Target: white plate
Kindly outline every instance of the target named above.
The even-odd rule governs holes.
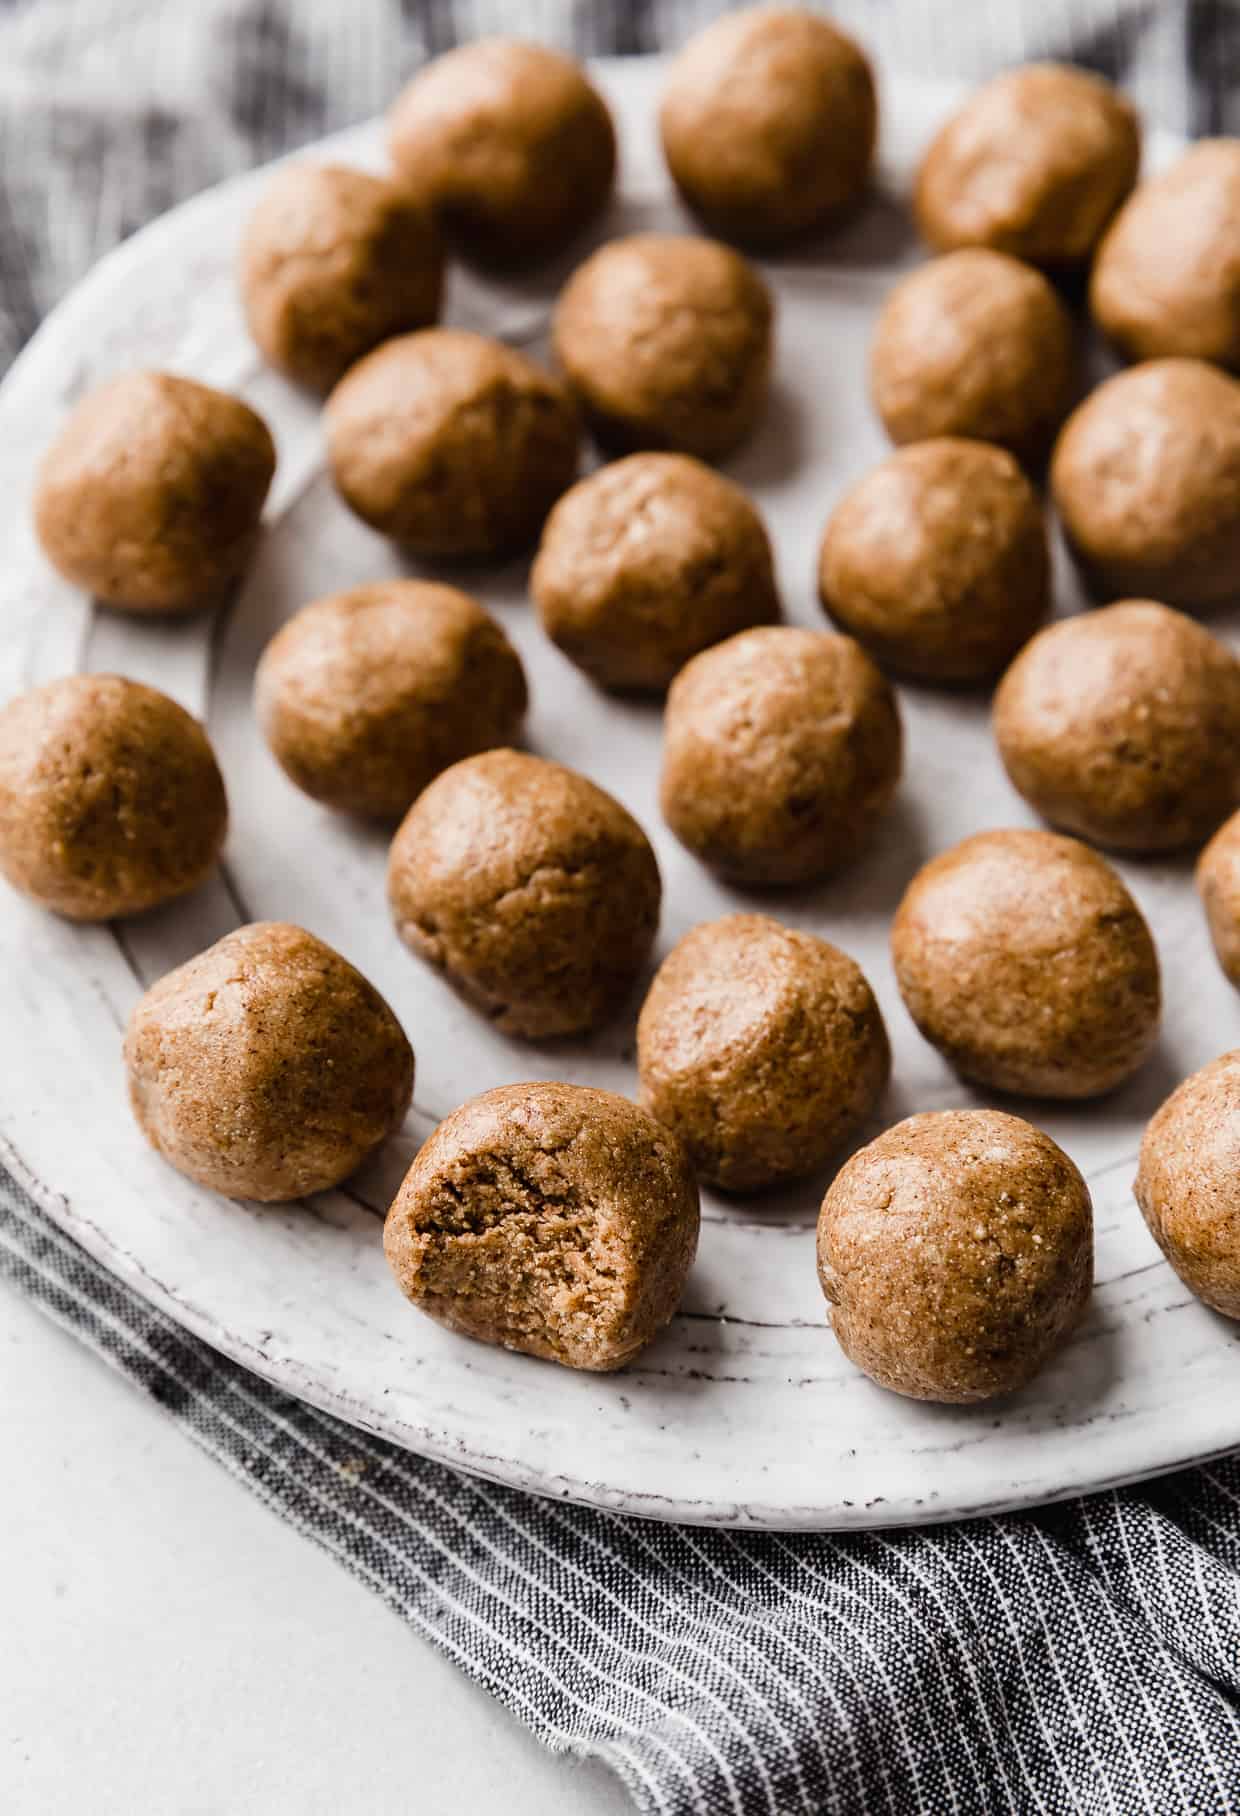
[[[432,1121],[478,1090],[523,1077],[570,1077],[632,1092],[631,1019],[589,1044],[551,1051],[506,1041],[397,944],[383,904],[383,837],[318,809],[286,783],[260,741],[249,706],[253,663],[273,629],[307,598],[401,570],[392,549],[349,516],[324,479],[315,408],[257,362],[243,331],[229,270],[236,238],[265,173],[227,184],[170,215],[114,253],[50,319],[0,389],[0,484],[9,552],[0,589],[0,695],[74,669],[112,669],[158,684],[207,717],[229,784],[233,816],[225,873],[192,900],[123,927],[74,928],[0,891],[0,941],[6,996],[0,1126],[9,1164],[63,1227],[131,1284],[217,1347],[293,1393],[406,1447],[520,1487],[666,1519],[793,1528],[879,1525],[1013,1508],[1168,1468],[1240,1444],[1239,1332],[1197,1305],[1159,1258],[1130,1197],[1135,1154],[1146,1117],[1181,1076],[1240,1040],[1240,1005],[1211,958],[1187,863],[1123,867],[1156,932],[1164,964],[1168,1013],[1159,1053],[1130,1086],[1101,1105],[1031,1110],[1089,1174],[1098,1218],[1098,1288],[1087,1324],[1033,1388],[999,1406],[964,1410],[918,1405],[878,1391],[842,1357],[827,1327],[815,1275],[813,1229],[822,1184],[740,1206],[706,1199],[700,1256],[680,1316],[634,1366],[615,1378],[580,1375],[454,1337],[411,1310],[394,1287],[381,1252],[379,1214]],[[246,918],[299,920],[345,952],[390,997],[418,1052],[417,1107],[404,1134],[366,1175],[306,1206],[265,1209],[219,1200],[184,1181],[148,1151],[125,1108],[120,1032],[140,987]],[[132,364],[163,364],[243,392],[270,420],[281,450],[266,539],[235,610],[217,621],[158,626],[96,611],[47,571],[27,525],[31,464],[71,400],[108,373]],[[775,394],[761,432],[728,470],[754,492],[774,533],[789,618],[821,625],[811,577],[821,525],[843,485],[885,452],[865,397],[864,358],[870,319],[895,270],[919,256],[898,208],[883,200],[821,255],[769,266],[781,305]],[[1030,822],[990,747],[985,703],[903,689],[908,777],[874,855],[837,884],[760,899],[763,908],[837,941],[865,966],[888,1018],[896,1063],[882,1123],[916,1110],[976,1101],[917,1036],[893,988],[885,928],[905,883],[927,855],[977,828]],[[585,770],[625,800],[655,839],[667,886],[659,955],[692,924],[742,904],[744,897],[712,881],[663,830],[656,808],[659,710],[601,698],[539,633],[517,567],[470,578],[518,643],[532,681],[531,748]],[[684,220],[667,196],[654,145],[655,63],[603,66],[598,72],[622,119],[624,194],[608,230]],[[455,276],[448,316],[537,346],[559,274],[501,292]],[[953,96],[895,82],[886,93],[885,169],[894,188]],[[378,165],[383,141],[377,123],[331,141],[331,156]]]

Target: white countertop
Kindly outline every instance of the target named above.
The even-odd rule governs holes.
[[[387,1816],[458,1811],[619,1816],[633,1805],[606,1768],[555,1757],[326,1554],[270,1513],[130,1386],[10,1289],[0,1286],[0,1608],[0,1806],[11,1816],[328,1816]]]

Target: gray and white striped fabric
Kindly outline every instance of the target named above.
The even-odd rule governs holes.
[[[270,1389],[143,1304],[61,1234],[11,1181],[0,1175],[0,1273],[96,1350],[282,1516],[323,1545],[554,1747],[603,1756],[622,1775],[643,1811],[795,1815],[800,1812],[1189,1812],[1197,1816],[1240,1812],[1240,1459],[1041,1513],[918,1532],[860,1536],[741,1534],[659,1526],[533,1499],[410,1457]],[[401,74],[460,37],[514,29],[585,52],[653,50],[680,41],[716,7],[701,0],[349,0],[37,0],[0,5],[0,358],[9,358],[64,289],[119,237],[205,184],[382,108]],[[969,78],[1028,55],[1071,55],[1125,82],[1154,119],[1188,132],[1240,130],[1240,10],[1226,0],[1170,5],[1134,0],[844,0],[832,9],[892,65]]]

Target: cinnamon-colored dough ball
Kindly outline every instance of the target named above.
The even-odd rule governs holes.
[[[316,390],[328,391],[355,361],[390,336],[431,325],[438,317],[443,284],[443,257],[438,231],[428,211],[392,184],[359,170],[340,166],[297,163],[277,175],[251,214],[241,243],[239,269],[241,295],[250,331],[267,361],[289,377]]]
[[[13,886],[45,907],[78,921],[99,921],[138,913],[183,895],[206,880],[224,842],[228,817],[224,784],[205,731],[179,704],[153,688],[113,675],[80,675],[59,679],[17,697],[0,712],[0,871]]]
[[[918,679],[956,683],[983,681],[998,673],[1047,616],[1050,600],[1050,570],[1046,531],[1038,498],[1013,457],[993,444],[941,437],[898,450],[856,483],[837,506],[827,526],[819,561],[820,594],[825,611],[883,666]]]
[[[998,1091],[1069,1100],[1099,1096],[1127,1079],[1148,1057],[1158,1034],[1161,1000],[1158,958],[1147,924],[1118,875],[1103,858],[1076,840],[1032,828],[984,832],[965,839],[923,866],[908,888],[893,923],[891,941],[895,973],[905,1004],[922,1034],[963,1078]]]
[[[1150,1121],[1143,1139],[1134,1191],[1147,1225],[1169,1263],[1190,1290],[1206,1304],[1226,1317],[1240,1320],[1240,1054],[1240,1049],[1224,1054],[1185,1080]]]
[[[599,442],[614,452],[666,448],[710,459],[725,456],[750,435],[765,403],[772,355],[773,301],[761,276],[741,255],[714,241],[689,236],[639,234],[609,242],[578,268],[560,296],[553,327],[554,350]]]
[[[825,20],[802,9],[763,6],[723,15],[690,40],[672,64],[659,115],[668,168],[683,198],[713,232],[754,245],[775,245],[836,218],[860,200],[868,183],[877,133],[878,109],[872,70],[859,45]]]
[[[464,757],[512,741],[528,703],[522,662],[498,623],[472,598],[454,588],[428,582],[395,580],[357,587],[305,606],[272,638],[257,668],[255,696],[259,721],[273,753],[293,782],[314,798],[348,812],[381,817],[399,817],[435,775]]]
[[[275,447],[264,420],[235,396],[165,372],[129,372],[95,389],[74,408],[39,464],[34,499],[35,526],[45,552],[64,577],[108,604],[136,612],[173,613],[215,603],[248,562],[275,466]]]
[[[1091,1195],[1077,1167],[1049,1136],[1018,1117],[987,1109],[921,1113],[904,1120],[854,1156],[839,1172],[823,1200],[818,1225],[818,1270],[835,1335],[849,1358],[881,1386],[916,1399],[953,1403],[984,1401],[1023,1387],[1047,1364],[1072,1333],[1088,1305],[1094,1272]]]
[[[1139,365],[1104,382],[1076,409],[1063,428],[1051,465],[1051,487],[1066,537],[1086,585],[1098,598],[1151,597],[1186,610],[1206,610],[1240,596],[1240,384],[1214,367],[1193,359],[1162,359]]]
[[[1123,602],[1052,625],[1036,636],[1010,667],[995,696],[994,726],[1002,761],[1013,784],[1038,812],[1057,826],[1103,845],[1134,852],[1168,851],[1202,842],[1240,802],[1240,661],[1223,643],[1186,616],[1149,600]]]
[[[1080,68],[1038,62],[999,75],[975,92],[937,134],[923,158],[916,183],[915,210],[921,233],[938,250],[978,246],[1001,250],[1046,268],[1073,268],[1087,262],[1104,228],[1136,181],[1141,151],[1139,122],[1134,108],[1109,82]]]
[[[894,694],[879,671],[852,638],[777,625],[744,632],[696,656],[676,677],[667,701],[661,803],[668,825],[687,848],[723,876],[747,884],[788,884],[818,880],[846,866],[866,847],[898,784],[902,757],[901,725]]]
[[[350,1175],[372,1151],[400,1126],[411,1100],[415,1057],[390,1007],[368,981],[335,950],[294,924],[260,922],[241,927],[155,983],[132,1012],[124,1048],[133,1113],[151,1145],[186,1177],[228,1196],[273,1203],[328,1189]]]
[[[857,1132],[874,1109],[888,1079],[891,1055],[880,1009],[860,968],[834,945],[759,914],[738,913],[695,927],[669,952],[650,987],[637,1024],[637,1059],[643,1105],[683,1140],[699,1177],[730,1191],[752,1191],[805,1176],[822,1168]]]
[[[919,267],[895,285],[879,317],[870,353],[870,384],[874,404],[892,441],[900,444],[953,435],[997,443],[1028,465],[1041,460],[1071,405],[1076,383],[1076,353],[1072,319],[1049,282],[1038,272],[1001,252],[972,249],[951,253]]]
[[[398,1285],[419,1309],[457,1333],[575,1368],[602,1372],[622,1368],[667,1324],[677,1309],[696,1250],[699,1225],[698,1193],[687,1159],[675,1137],[634,1104],[603,1090],[561,1083],[525,1083],[493,1089],[469,1101],[442,1122],[418,1153],[387,1215],[383,1244]]]
[[[1127,357],[1137,360],[1176,355],[1199,357],[1235,370],[1240,367],[1240,139],[1215,139],[1193,145],[1168,171],[1142,184],[1123,207],[1102,242],[1092,269],[1090,307],[1101,328]]]
[[[532,545],[552,504],[576,476],[580,425],[565,388],[525,356],[485,336],[455,329],[430,329],[392,339],[357,363],[333,390],[325,411],[329,459],[337,488],[352,510],[374,528],[423,558],[480,559],[513,555]]]
[[[608,108],[577,62],[545,46],[502,39],[486,39],[448,51],[420,70],[399,96],[389,115],[389,147],[402,187],[436,214],[446,235],[461,253],[484,264],[511,266],[531,263],[562,251],[601,213],[611,195],[616,165],[615,134]]]
[[[1196,879],[1218,961],[1229,981],[1240,989],[1240,812],[1236,812],[1216,833],[1201,855],[1197,866]]]
[[[415,801],[392,842],[388,874],[388,896],[397,931],[410,948],[437,968],[504,1033],[540,1038],[587,1032],[617,1011],[648,958],[658,922],[661,887],[656,859],[642,828],[618,802],[585,777],[557,764],[513,750],[495,750],[461,761],[435,779]]]
[[[780,607],[769,540],[759,515],[742,490],[694,458],[675,454],[643,453],[606,465],[573,487],[557,504],[547,522],[529,583],[546,632],[568,656],[605,688],[662,691],[691,655],[741,630],[779,618]]]

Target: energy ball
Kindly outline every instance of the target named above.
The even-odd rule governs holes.
[[[857,43],[819,17],[801,9],[760,7],[723,16],[694,37],[673,61],[659,113],[663,147],[671,175],[682,197],[714,233],[755,245],[774,245],[832,221],[858,202],[868,185],[877,134],[878,109],[871,67]]]
[[[386,1217],[384,1251],[402,1292],[423,1311],[457,1333],[578,1369],[606,1372],[625,1366],[675,1314],[695,1255],[699,1226],[698,1192],[686,1156],[676,1138],[635,1104],[603,1090],[561,1083],[523,1083],[491,1090],[466,1103],[440,1124],[418,1153]]]
[[[415,76],[395,102],[388,120],[389,149],[401,183],[410,195],[433,211],[448,238],[463,255],[485,265],[518,266],[547,258],[565,249],[604,209],[612,192],[616,163],[615,131],[607,107],[576,61],[540,45],[488,38],[438,56]]]
[[[553,508],[529,582],[545,630],[562,651],[603,687],[661,692],[691,656],[740,630],[778,619],[780,607],[770,543],[760,517],[741,489],[695,459],[677,454],[644,453],[604,466],[571,489]]]
[[[734,251],[709,239],[642,233],[610,242],[580,265],[559,297],[552,336],[556,355],[599,443],[614,453],[666,448],[714,460],[732,451],[750,435],[766,402],[772,352],[774,306],[769,292],[755,268]]]
[[[392,339],[353,366],[332,393],[325,411],[329,459],[335,482],[347,505],[368,524],[422,558],[480,560],[515,555],[534,543],[552,504],[577,476],[580,424],[565,387],[522,354],[483,336],[460,330],[430,329]]]
[[[1102,857],[1074,839],[1030,828],[974,834],[927,863],[915,876],[898,909],[891,935],[892,958],[901,995],[918,1029],[964,1079],[997,1091],[1066,1100],[1093,1098],[1111,1090],[1133,1074],[1148,1056],[1158,1035],[1161,1001],[1159,960],[1147,924],[1118,875]]]
[[[1226,1053],[1185,1080],[1149,1122],[1142,1143],[1134,1192],[1147,1225],[1171,1267],[1195,1295],[1214,1310],[1229,1318],[1240,1319],[1240,1052]]]
[[[216,603],[221,593],[239,578],[249,558],[276,463],[275,446],[264,420],[237,397],[171,374],[149,371],[125,374],[95,389],[73,410],[39,464],[34,499],[35,526],[46,555],[64,577],[106,603],[138,613],[168,614]]]
[[[1092,313],[1105,334],[1129,358],[1139,360],[1174,355],[1192,356],[1240,369],[1240,139],[1219,139],[1197,143],[1165,173],[1142,184],[1119,212],[1101,244],[1092,271],[1090,298]]]
[[[1221,827],[1202,853],[1197,866],[1196,879],[1219,964],[1232,984],[1240,989],[1240,815],[1238,811]]]
[[[1169,851],[1201,843],[1240,802],[1240,661],[1222,642],[1185,615],[1149,600],[1124,601],[1050,626],[1035,637],[1010,667],[994,698],[994,726],[1000,753],[1011,782],[1034,808],[1055,825],[1100,844],[1131,852]]]
[[[1050,568],[1046,531],[1038,498],[1013,457],[997,446],[961,439],[939,437],[897,451],[855,484],[835,508],[823,539],[819,569],[820,594],[825,611],[884,667],[926,682],[979,683],[996,675],[1046,618],[1050,602]]]
[[[1186,610],[1207,610],[1240,597],[1240,384],[1204,361],[1162,358],[1119,373],[1100,385],[1074,412],[1063,428],[1051,464],[1051,488],[1067,540],[1087,587],[1099,598],[1151,597]]]
[[[304,606],[272,639],[257,668],[255,694],[258,718],[270,748],[289,778],[308,795],[345,812],[378,817],[399,818],[435,775],[461,759],[512,740],[528,705],[522,662],[498,623],[472,598],[454,588],[428,582],[395,580],[358,587]]]
[[[879,1385],[914,1399],[968,1404],[1006,1394],[1026,1385],[1060,1349],[1086,1311],[1093,1284],[1093,1232],[1091,1195],[1078,1169],[1050,1137],[1020,1118],[991,1109],[923,1113],[907,1118],[856,1154],[839,1172],[824,1198],[818,1222],[818,1271],[836,1337],[848,1357]]]
[[[390,183],[354,168],[298,163],[276,176],[250,217],[240,248],[239,275],[242,300],[251,334],[268,362],[297,382],[319,391],[328,391],[353,363],[388,337],[435,323],[439,313],[443,284],[443,257],[438,231],[429,212]]]
[[[742,884],[793,884],[818,880],[845,867],[864,850],[896,789],[902,764],[902,730],[896,700],[888,683],[857,643],[845,636],[777,625],[744,632],[694,657],[673,682],[666,706],[661,801],[665,821],[687,849],[724,877]]]
[[[890,1073],[890,1050],[881,1013],[866,978],[854,961],[830,943],[757,914],[738,913],[695,927],[674,947],[657,972],[637,1023],[637,1059],[643,1105],[682,1139],[699,1177],[728,1191],[754,1191],[819,1171],[856,1134],[878,1102]]]
[[[369,982],[335,950],[296,925],[261,921],[241,927],[155,983],[134,1009],[123,1046],[133,1112],[149,1143],[173,1166],[195,1182],[228,1196],[269,1203],[290,1200],[337,1185],[401,1125],[411,1100],[415,1056],[391,1009]]]
[[[117,676],[82,674],[59,679],[15,698],[0,713],[0,872],[17,889],[42,905],[76,921],[100,921],[139,913],[188,893],[206,880],[224,843],[228,816],[224,784],[206,733],[195,719],[160,691]]]
[[[1000,252],[969,248],[930,261],[896,283],[879,316],[870,353],[870,384],[874,405],[893,443],[902,444],[955,435],[999,444],[1027,465],[1043,459],[1073,400],[1078,372],[1072,319],[1051,285],[1039,272]]]
[[[987,246],[1047,268],[1071,269],[1087,262],[1104,228],[1135,183],[1140,163],[1140,127],[1135,110],[1110,83],[1080,68],[1037,62],[1000,75],[979,89],[935,136],[923,159],[916,182],[915,211],[921,234],[938,250]]]
[[[662,887],[654,854],[642,828],[618,802],[583,776],[554,763],[514,750],[495,750],[459,762],[432,782],[415,801],[392,842],[388,874],[389,901],[399,936],[412,950],[435,966],[503,1032],[535,1039],[585,1033],[619,1009],[647,960],[658,923]]]

